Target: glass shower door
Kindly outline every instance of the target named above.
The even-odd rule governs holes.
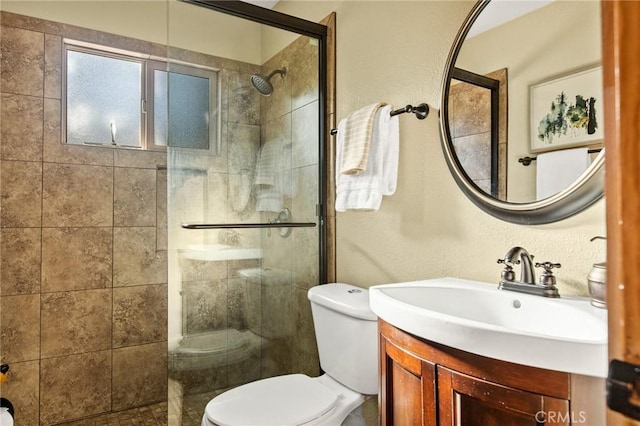
[[[169,278],[169,424],[198,424],[207,401],[226,389],[259,379],[289,373],[319,374],[319,366],[307,290],[321,281],[321,231],[317,214],[322,203],[319,124],[322,110],[320,91],[320,54],[318,40],[202,8],[200,22],[185,28],[178,18],[183,7],[197,7],[179,2],[170,5],[169,24],[170,55],[168,69],[158,70],[157,91],[167,90],[166,104],[154,104],[156,119],[155,132],[166,135],[167,154]]]

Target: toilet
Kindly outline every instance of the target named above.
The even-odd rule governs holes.
[[[368,290],[341,283],[336,283],[312,287],[307,294],[311,305],[321,367],[325,374],[314,378],[301,374],[292,374],[263,379],[234,388],[212,399],[206,406],[201,426],[313,426],[317,425],[340,426],[351,412],[373,395],[377,394],[378,381],[377,377],[378,361],[377,317],[369,308]]]

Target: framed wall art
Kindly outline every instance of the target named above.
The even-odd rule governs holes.
[[[604,131],[602,67],[598,65],[545,80],[529,86],[530,104],[530,146],[531,152],[537,152],[561,149],[571,147],[596,145],[603,140]]]

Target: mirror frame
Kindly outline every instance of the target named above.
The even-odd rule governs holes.
[[[464,194],[479,208],[492,216],[507,222],[528,225],[535,225],[556,222],[574,215],[588,208],[604,196],[604,147],[594,160],[589,168],[571,185],[553,196],[541,200],[525,203],[512,203],[493,198],[473,183],[464,170],[458,159],[453,146],[449,123],[448,95],[456,61],[462,45],[471,27],[480,13],[484,10],[491,0],[479,0],[474,6],[463,23],[455,39],[447,59],[441,87],[441,109],[439,118],[440,136],[442,147],[448,167],[458,185]]]

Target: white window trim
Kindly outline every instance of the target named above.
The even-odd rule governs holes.
[[[169,72],[174,72],[208,78],[210,83],[209,91],[210,95],[210,114],[214,117],[210,120],[209,131],[210,146],[207,151],[209,155],[220,155],[221,145],[221,110],[222,102],[220,69],[156,56],[77,40],[63,39],[62,66],[62,83],[61,140],[63,144],[67,144],[67,51],[70,50],[135,62],[139,62],[142,66],[141,79],[140,110],[141,118],[140,143],[139,147],[120,145],[113,145],[109,143],[100,143],[68,144],[78,146],[89,146],[139,150],[164,151],[167,147],[154,144],[149,137],[153,132],[153,71],[158,69]],[[206,150],[191,148],[178,148],[183,152],[190,152],[196,154],[201,154]]]

